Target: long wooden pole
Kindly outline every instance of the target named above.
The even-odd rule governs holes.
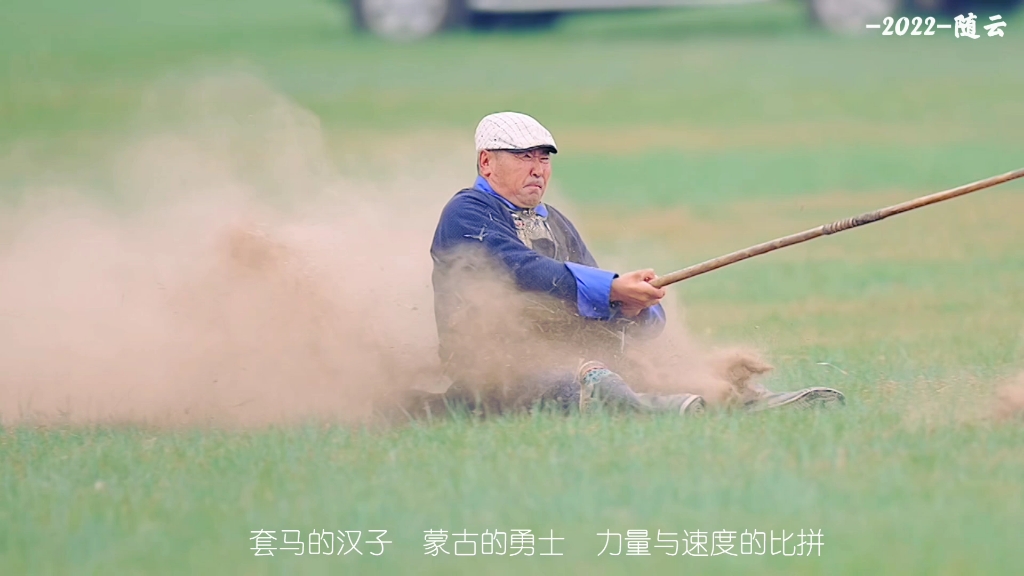
[[[743,260],[814,239],[823,236],[837,233],[884,219],[891,216],[967,194],[1004,183],[1024,176],[1024,168],[947,190],[849,218],[837,221],[804,231],[759,244],[728,254],[655,278],[651,284],[657,287],[662,287],[706,273]]]

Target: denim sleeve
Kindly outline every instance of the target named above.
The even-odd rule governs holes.
[[[567,261],[565,265],[576,279],[577,297],[577,308],[581,316],[594,319],[607,320],[611,318],[612,314],[610,303],[612,282],[619,274],[594,267],[586,266]]]

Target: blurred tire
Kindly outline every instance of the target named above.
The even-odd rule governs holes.
[[[353,19],[356,27],[391,40],[404,41],[416,40],[435,34],[444,29],[458,26],[464,23],[466,18],[466,9],[463,0],[350,0],[353,13]]]
[[[810,0],[810,8],[815,21],[831,32],[843,34],[860,34],[866,31],[865,25],[881,23],[882,19],[887,16],[897,17],[902,7],[902,0]]]

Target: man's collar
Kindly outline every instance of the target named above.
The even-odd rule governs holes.
[[[482,191],[498,198],[511,210],[522,210],[522,208],[516,206],[508,200],[496,192],[489,183],[483,176],[478,176],[474,184],[473,188],[477,190]],[[548,211],[545,205],[542,203],[535,208],[536,213],[543,218],[548,217]]]

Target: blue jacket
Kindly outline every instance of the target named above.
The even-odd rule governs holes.
[[[612,280],[619,274],[600,269],[576,229],[568,219],[553,207],[542,204],[535,209],[538,215],[545,219],[554,237],[559,258],[549,257],[527,246],[517,235],[513,212],[521,210],[496,193],[484,178],[478,177],[473,187],[459,191],[443,209],[434,235],[431,251],[434,267],[432,280],[435,296],[435,318],[443,348],[448,320],[458,307],[458,282],[446,282],[447,276],[458,263],[457,252],[460,247],[481,249],[494,262],[510,274],[516,286],[522,290],[544,293],[563,301],[575,309],[579,316],[594,321],[610,322],[626,326],[631,335],[648,338],[659,335],[665,325],[665,313],[660,303],[645,310],[635,319],[625,319],[610,301]]]

